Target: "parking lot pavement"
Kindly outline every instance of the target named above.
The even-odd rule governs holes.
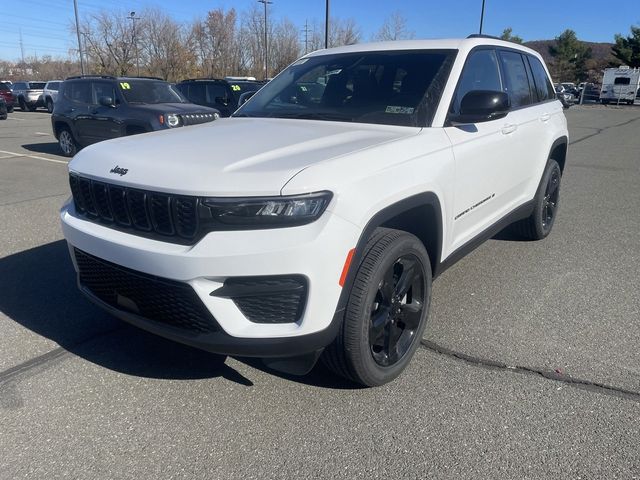
[[[74,275],[58,225],[57,212],[68,191],[64,158],[58,155],[46,113],[14,113],[0,125],[0,361],[0,478],[366,478],[388,476],[404,478],[579,478],[640,478],[637,439],[640,433],[639,283],[640,163],[640,108],[591,107],[574,107],[567,112],[573,142],[563,181],[561,212],[551,237],[541,242],[519,242],[499,234],[441,276],[434,284],[433,309],[423,345],[405,374],[394,383],[377,389],[359,389],[332,377],[320,366],[304,378],[289,378],[264,370],[258,362],[229,359],[224,367],[212,367],[208,354],[174,344],[118,322],[86,302],[76,291]]]

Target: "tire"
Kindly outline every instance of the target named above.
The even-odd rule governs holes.
[[[53,102],[51,99],[47,99],[46,102],[46,108],[49,114],[53,112]]]
[[[540,240],[546,238],[552,230],[557,214],[559,205],[561,181],[561,171],[558,163],[554,160],[550,159],[547,164],[534,199],[534,209],[530,217],[515,223],[513,226],[517,234],[526,239],[531,240]]]
[[[33,112],[37,110],[37,104],[33,104],[31,105],[27,105],[28,110],[31,112]]]
[[[58,142],[61,150],[64,156],[68,157],[72,157],[78,152],[77,143],[68,127],[63,127],[60,131],[58,137]]]
[[[427,322],[431,291],[431,267],[428,254],[422,242],[413,235],[403,231],[378,227],[368,241],[362,261],[359,265],[346,307],[344,319],[336,339],[324,350],[322,359],[326,366],[335,373],[357,383],[370,387],[382,385],[391,381],[401,374],[410,361],[419,344]]]
[[[21,110],[24,112],[25,111],[27,111],[27,106],[23,98],[21,97],[18,102]]]
[[[610,103],[609,100],[601,99],[601,103],[604,105],[608,105]]]
[[[7,107],[7,111],[8,113],[12,113],[14,110],[14,106],[9,106],[11,107]]]

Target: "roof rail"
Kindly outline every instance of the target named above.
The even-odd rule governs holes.
[[[507,41],[499,37],[483,34],[471,34],[466,37],[467,39],[478,38],[484,38],[489,39],[500,40]]]
[[[127,78],[148,79],[155,80],[166,81],[162,78],[153,76],[133,76],[123,75],[116,78]],[[115,78],[117,77],[113,77],[111,78]]]
[[[177,83],[181,83],[189,81],[225,81],[224,79],[208,77],[201,77],[199,78],[189,78],[181,80]]]
[[[65,80],[75,79],[88,78],[105,78],[112,79],[116,78],[116,77],[108,75],[77,75],[75,76],[71,76],[66,78]]]

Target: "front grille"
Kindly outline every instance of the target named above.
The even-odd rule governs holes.
[[[214,121],[216,117],[213,113],[191,113],[187,114],[180,114],[182,121],[184,126],[199,124]]]
[[[70,174],[69,181],[77,213],[90,220],[108,224],[113,227],[122,230],[133,230],[136,234],[153,237],[162,236],[164,240],[179,243],[192,243],[198,232],[198,201],[196,197],[181,196],[118,186]]]
[[[277,324],[282,323],[292,323],[300,320],[304,311],[307,294],[307,286],[305,278],[296,274],[291,276],[251,277],[229,278],[222,288],[212,293],[211,295],[231,298],[239,309],[248,320],[255,323]]]
[[[145,274],[100,259],[75,248],[74,252],[79,272],[79,283],[102,301],[115,308],[133,313],[152,321],[194,333],[209,333],[219,331],[219,326],[213,317],[203,304],[195,292],[188,284]]]

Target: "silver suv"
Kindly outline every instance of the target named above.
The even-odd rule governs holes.
[[[53,81],[48,81],[44,87],[42,95],[42,100],[48,112],[51,113],[53,112],[54,103],[55,103],[58,95],[58,91],[62,80],[51,80]]]
[[[34,111],[39,107],[44,106],[42,95],[45,86],[45,82],[33,81],[20,81],[13,84],[13,93],[21,110],[25,111],[27,110]]]

